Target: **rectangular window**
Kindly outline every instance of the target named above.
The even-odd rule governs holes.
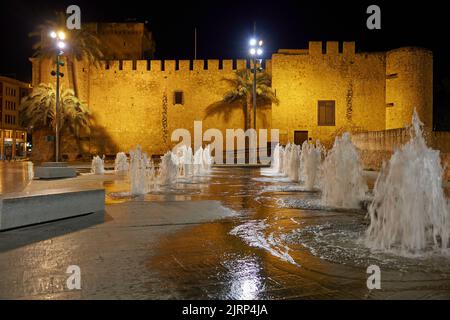
[[[386,75],[386,79],[394,79],[398,78],[398,73],[394,73]]]
[[[333,100],[322,100],[318,101],[318,126],[335,126],[335,101]]]
[[[182,91],[175,91],[174,94],[174,103],[173,103],[174,105],[178,104],[183,105],[184,103],[184,96]]]

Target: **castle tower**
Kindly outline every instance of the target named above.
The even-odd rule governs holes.
[[[433,59],[432,52],[426,49],[411,47],[405,47],[387,52],[386,57],[386,129],[402,128],[410,124],[414,109],[416,109],[421,120],[428,129],[432,129],[433,113]]]

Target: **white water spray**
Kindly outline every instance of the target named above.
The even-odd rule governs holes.
[[[316,143],[316,145],[310,144],[306,141],[304,141],[301,151],[300,160],[300,164],[301,180],[304,184],[306,190],[310,191],[314,189],[319,171],[321,160],[321,156],[323,149],[318,140]]]
[[[449,205],[444,193],[442,182],[443,170],[440,159],[439,152],[427,147],[421,128],[422,124],[414,112],[411,130],[411,140],[395,152],[388,163],[384,164],[374,187],[374,199],[369,207],[370,225],[366,233],[366,243],[371,249],[386,251],[393,251],[402,255],[417,254],[429,249],[439,249],[444,250],[449,247],[450,215]]]
[[[129,164],[127,156],[124,152],[118,152],[115,159],[115,171],[118,173],[124,173],[128,172],[129,168]]]
[[[210,172],[212,164],[214,163],[214,159],[211,155],[210,148],[209,144],[204,150],[201,146],[197,151],[196,151],[193,157],[193,175],[195,176],[208,174]]]
[[[145,194],[149,192],[154,184],[155,178],[155,171],[153,166],[153,162],[150,161],[145,153],[143,153],[141,147],[138,145],[135,150],[130,150],[130,183],[131,195],[136,196]]]
[[[178,173],[177,159],[176,158],[171,151],[170,151],[165,154],[165,155],[161,157],[161,161],[159,175],[159,183],[162,185],[170,185],[176,182],[177,177]]]
[[[96,174],[104,174],[105,171],[104,166],[104,155],[102,159],[98,156],[94,156],[94,157],[91,164],[91,173]]]
[[[287,157],[287,175],[290,180],[294,182],[298,182],[299,181],[300,161],[300,157],[299,153],[301,152],[301,147],[294,144],[290,146],[286,159]]]
[[[336,137],[333,147],[326,156],[321,169],[320,185],[322,192],[322,201],[325,206],[340,208],[360,208],[360,202],[364,199],[368,188],[363,175],[363,169],[361,163],[359,154],[356,148],[352,143],[350,138],[350,134],[347,132],[340,137]]]

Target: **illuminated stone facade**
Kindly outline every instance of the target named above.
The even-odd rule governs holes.
[[[272,84],[280,103],[263,112],[259,112],[257,120],[258,127],[280,129],[280,139],[282,143],[300,139],[319,140],[328,145],[336,134],[348,129],[355,132],[377,131],[402,127],[409,122],[415,107],[427,126],[432,126],[432,53],[422,48],[404,48],[386,52],[356,53],[354,42],[326,42],[310,42],[308,50],[280,50],[264,63],[267,72],[272,74]],[[63,72],[75,72],[79,96],[85,101],[93,112],[94,124],[91,134],[83,138],[75,149],[65,148],[71,160],[78,154],[114,154],[119,151],[127,151],[139,143],[149,154],[161,154],[175,144],[170,141],[171,132],[178,127],[193,130],[194,121],[203,120],[203,132],[209,128],[217,128],[223,131],[227,128],[244,128],[244,113],[238,107],[226,117],[222,114],[206,117],[205,111],[208,106],[220,100],[229,87],[223,78],[232,78],[235,71],[247,67],[247,60],[179,60],[119,60],[111,61],[102,68],[95,68],[84,63],[77,63],[72,71],[65,66]],[[33,84],[55,81],[50,75],[52,66],[50,61],[33,60]],[[334,125],[320,125],[319,101],[329,101],[334,107]],[[63,78],[65,86],[71,86],[71,76]],[[176,103],[176,92],[180,92],[180,103]],[[297,137],[296,131],[302,133]]]

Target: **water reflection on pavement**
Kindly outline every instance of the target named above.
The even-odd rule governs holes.
[[[365,249],[361,239],[368,222],[364,212],[327,210],[307,207],[304,203],[317,203],[320,196],[319,192],[302,192],[298,184],[291,183],[282,178],[261,177],[259,169],[243,168],[214,168],[210,175],[180,182],[170,188],[162,188],[143,197],[133,198],[128,195],[128,180],[111,175],[103,177],[100,182],[106,188],[108,209],[105,217],[91,224],[80,218],[1,233],[0,240],[8,243],[0,247],[0,273],[5,274],[19,266],[22,276],[9,276],[0,281],[0,297],[13,298],[86,298],[216,299],[395,299],[450,298],[450,263],[448,257],[437,256],[406,259],[384,254],[372,253]],[[208,208],[199,204],[207,200],[215,200],[234,213],[227,217],[208,222],[186,223],[182,225],[160,224],[149,227],[138,223],[139,215],[135,205],[151,207],[154,215],[160,214],[165,206],[174,206],[179,211],[198,210],[199,214],[208,214]],[[80,261],[86,278],[86,287],[80,292],[69,292],[63,288],[64,275],[51,275],[72,260]],[[366,268],[372,264],[380,265],[382,273],[381,290],[368,290]],[[3,189],[18,191],[21,187],[5,187],[5,181],[10,182],[13,176],[26,184],[26,175],[17,167],[8,174],[2,166],[1,174]],[[25,236],[33,235],[32,240],[16,245],[10,241],[19,234]],[[40,279],[44,285],[40,290],[30,290],[28,282],[35,278]],[[53,236],[39,238],[44,231]],[[96,179],[87,175],[84,180]],[[64,251],[71,251],[74,259]]]

